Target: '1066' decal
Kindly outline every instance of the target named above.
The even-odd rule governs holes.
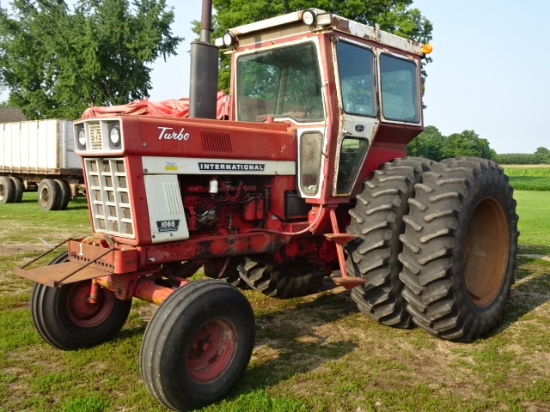
[[[180,219],[175,219],[177,220],[166,220],[156,221],[157,226],[158,230],[160,233],[167,232],[177,232],[179,227]]]
[[[183,127],[178,133],[174,128],[168,127],[166,127],[158,126],[159,131],[160,129],[159,140],[165,139],[166,140],[172,140],[187,141],[190,137],[189,133],[185,132],[185,130]]]

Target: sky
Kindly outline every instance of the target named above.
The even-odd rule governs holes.
[[[550,1],[544,0],[456,0],[414,0],[413,6],[419,9],[433,24],[433,62],[426,66],[427,76],[424,104],[428,107],[424,113],[425,125],[435,126],[446,136],[466,130],[473,130],[482,138],[487,139],[491,147],[498,153],[534,153],[539,146],[550,148],[550,128],[546,127],[546,116],[550,116],[550,65],[548,21],[550,14]],[[191,30],[193,20],[200,20],[202,0],[167,0],[167,5],[174,7],[175,19],[172,28],[174,34],[185,38],[178,47],[178,55],[169,57],[166,62],[162,58],[153,64],[150,100],[155,101],[189,96],[189,57],[190,43],[197,37]],[[0,100],[5,100],[8,96],[0,95]]]

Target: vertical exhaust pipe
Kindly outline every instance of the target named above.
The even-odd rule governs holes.
[[[210,43],[210,37],[212,30],[212,0],[203,0],[201,21],[200,40],[191,43],[191,59],[189,105],[189,117],[194,118],[207,118],[216,119],[217,99],[218,57],[218,48],[214,45]]]

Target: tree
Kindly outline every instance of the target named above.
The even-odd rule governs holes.
[[[91,103],[98,105],[122,104],[145,97],[151,87],[150,76],[151,68],[147,66],[158,58],[176,54],[176,47],[182,39],[172,35],[170,27],[174,18],[173,11],[167,9],[165,0],[134,0],[130,6],[129,0],[79,0],[72,13],[64,0],[13,0],[11,6],[12,12],[0,8],[0,86],[9,87],[8,105],[22,108],[29,119],[61,117],[66,118],[77,118]]]
[[[538,147],[534,154],[539,164],[540,163],[550,163],[550,150],[544,147]]]
[[[214,37],[220,37],[226,29],[291,12],[311,8],[318,8],[370,25],[378,24],[381,29],[422,43],[431,41],[433,27],[430,21],[425,18],[418,9],[409,9],[414,0],[269,0],[257,0],[253,2],[246,0],[212,0],[216,11],[214,18]],[[225,89],[229,88],[229,61],[228,56],[222,54],[221,59],[219,78],[219,87]],[[194,29],[198,34],[198,23]]]
[[[466,130],[461,133],[455,133],[445,138],[443,146],[443,154],[445,158],[448,158],[462,156],[472,156],[490,159],[492,159],[496,156],[496,152],[490,148],[488,141],[479,137],[473,130]]]
[[[444,158],[443,149],[445,138],[435,126],[426,126],[423,132],[419,135],[407,145],[407,152],[409,156],[423,157],[432,160],[439,161]]]

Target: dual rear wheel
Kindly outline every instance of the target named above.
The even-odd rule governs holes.
[[[492,161],[475,158],[447,159],[436,165],[409,158],[389,163],[368,182],[355,207],[350,211],[352,222],[347,231],[359,235],[360,240],[348,250],[348,268],[351,273],[366,278],[367,282],[353,290],[352,295],[360,310],[380,323],[397,327],[409,327],[412,323],[441,338],[460,341],[470,341],[484,336],[500,322],[514,278],[518,233],[513,192],[503,171]]]
[[[0,176],[0,203],[17,203],[21,202],[24,190],[23,182],[19,178],[15,177]]]

